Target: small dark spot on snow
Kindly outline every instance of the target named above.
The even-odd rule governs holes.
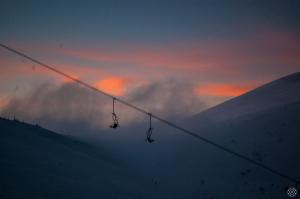
[[[265,192],[265,188],[261,186],[259,188],[260,193],[264,194]]]
[[[246,173],[242,171],[241,173],[240,171],[241,176],[243,176],[243,178],[246,174]]]

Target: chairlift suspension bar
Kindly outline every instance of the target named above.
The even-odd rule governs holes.
[[[115,98],[113,98],[113,113],[115,113]]]
[[[152,130],[152,115],[153,114],[149,113],[148,112],[149,116],[150,127]]]

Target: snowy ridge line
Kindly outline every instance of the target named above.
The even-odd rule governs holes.
[[[261,163],[254,160],[244,155],[234,151],[226,147],[212,141],[204,137],[203,137],[196,133],[186,129],[160,117],[145,110],[128,102],[107,93],[83,81],[57,69],[33,58],[32,57],[1,43],[0,44],[1,47],[11,52],[27,59],[51,71],[67,78],[83,86],[92,90],[115,100],[122,104],[152,117],[161,122],[182,132],[189,135],[210,145],[221,150],[248,162],[269,172],[280,177],[288,180],[295,183],[296,185],[300,184],[299,180],[295,178],[282,173]]]

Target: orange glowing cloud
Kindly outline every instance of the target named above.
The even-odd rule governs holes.
[[[98,68],[87,66],[70,65],[54,64],[56,68],[66,73],[72,77],[73,78],[78,79],[89,80],[87,81],[98,79],[101,77],[109,75],[108,73],[99,68]],[[65,77],[60,76],[56,76],[60,79],[57,80],[64,82],[62,83],[68,83],[73,81]]]
[[[94,50],[66,49],[64,50],[64,54],[68,56],[79,58],[85,60],[117,64],[128,64],[137,65],[141,67],[159,67],[160,69],[165,68],[180,69],[188,67],[189,68],[197,68],[199,72],[199,70],[208,70],[208,64],[204,63],[202,57],[195,58],[195,52],[175,52],[167,48],[162,48],[158,47],[153,49],[146,46],[141,46],[140,48],[134,49],[130,49],[130,48],[125,51],[119,52],[107,52],[104,50]]]
[[[128,67],[135,67],[145,71],[149,71],[156,75],[157,71],[161,74],[189,74],[195,74],[196,72],[214,77],[219,76],[241,76],[248,77],[257,74],[257,71],[261,71],[268,75],[274,69],[282,74],[286,74],[298,71],[300,62],[299,59],[300,47],[296,44],[300,42],[296,34],[273,29],[268,31],[263,30],[259,30],[242,38],[225,40],[221,39],[216,41],[201,41],[172,43],[164,46],[158,45],[144,45],[122,44],[121,47],[116,49],[112,48],[76,49],[63,49],[62,53],[68,57],[108,64],[116,66],[129,65]]]
[[[124,95],[127,90],[136,86],[143,84],[145,80],[132,76],[129,77],[128,75],[119,77],[111,74],[111,73],[98,67],[76,65],[72,64],[62,64],[53,62],[55,63],[49,63],[57,69],[69,75],[75,79],[79,79],[92,84],[96,82],[95,86],[100,89],[110,94],[119,96]],[[36,79],[37,80],[41,79],[46,78],[48,79],[52,77],[55,82],[59,84],[63,83],[72,83],[74,80],[59,75],[52,72],[40,66],[30,63],[29,61],[25,62],[21,62],[18,60],[1,60],[0,62],[1,70],[0,77],[4,82],[4,79],[13,81],[16,79],[26,79],[30,78],[32,80]],[[102,79],[99,81],[97,80]]]
[[[72,82],[72,80],[54,73],[51,71],[43,67],[28,61],[24,62],[24,63],[17,60],[0,60],[1,71],[0,74],[0,78],[12,79],[29,78],[27,77],[33,78],[38,77],[36,78],[47,77],[52,77],[60,83],[68,83]],[[110,74],[105,71],[96,67],[87,66],[83,66],[71,64],[50,63],[53,67],[67,74],[76,79],[80,79],[87,80],[89,83],[100,78],[98,77],[104,77]]]
[[[71,79],[66,77],[60,76],[59,75],[58,80],[59,82],[67,84],[69,83],[73,83],[74,81]],[[74,79],[80,79],[79,76],[71,74],[68,74]]]
[[[0,98],[0,109],[6,106],[8,103],[9,102],[8,99],[2,98]]]
[[[125,94],[128,81],[126,79],[119,77],[115,77],[111,76],[113,77],[108,77],[104,79],[101,80],[95,84],[95,87],[99,89],[112,95],[121,96]]]
[[[201,85],[195,88],[195,90],[196,94],[201,95],[213,96],[220,97],[235,97],[243,94],[252,89],[254,88],[251,86],[241,86],[226,84],[210,84],[208,85]]]

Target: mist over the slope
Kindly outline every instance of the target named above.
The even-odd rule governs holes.
[[[15,118],[32,123],[36,123],[59,132],[75,135],[82,133],[92,132],[93,130],[107,128],[112,122],[111,116],[112,108],[112,99],[92,91],[74,83],[67,83],[59,85],[48,82],[37,86],[30,92],[25,95],[11,98],[5,107],[1,111],[2,116],[10,118]],[[192,89],[193,87],[189,83],[181,82],[171,79],[156,82],[137,88],[122,98],[135,105],[160,116],[174,120],[178,120],[196,113],[208,107],[199,97],[195,95]],[[120,119],[122,126],[126,126],[135,124],[144,120],[147,116],[116,102],[116,112]]]
[[[145,116],[118,104],[117,111],[121,119],[121,128],[115,131],[108,128],[111,121],[111,100],[101,95],[96,94],[74,84],[65,84],[61,86],[55,86],[51,84],[46,84],[37,88],[29,95],[19,98],[12,99],[2,114],[27,121],[29,119],[48,128],[62,128],[58,132],[70,133],[81,136],[90,132],[94,133],[93,128],[97,131],[91,143],[102,148],[123,167],[140,176],[148,182],[152,183],[168,198],[227,198],[254,198],[281,198],[285,196],[284,187],[291,185],[289,181],[251,164],[184,134],[180,134],[174,129],[154,122],[153,144],[146,144],[145,139],[145,133],[148,127],[148,118]],[[286,97],[290,99],[299,98],[295,94],[299,89],[299,85],[290,87],[289,82],[295,78],[288,77],[288,81],[275,81],[264,89],[257,89],[250,95],[256,100],[248,100],[243,97],[232,99],[231,104],[252,104],[258,111],[231,119],[225,122],[208,123],[200,118],[191,122],[192,124],[187,127],[200,135],[272,168],[290,176],[299,176],[299,161],[290,161],[288,154],[295,155],[299,147],[299,103],[288,101],[266,110],[265,106],[261,106],[261,102],[272,93],[273,102],[282,97],[282,93],[276,85],[280,85],[281,88],[292,89]],[[185,102],[191,102],[195,99],[189,94],[189,86],[172,80],[167,80],[140,88],[126,97],[128,101],[171,119],[179,119],[199,111],[193,108],[205,108],[205,104],[198,101],[194,106],[184,106]],[[219,115],[223,112],[228,113],[241,110],[242,106],[236,106],[236,108],[221,108],[214,114]]]

